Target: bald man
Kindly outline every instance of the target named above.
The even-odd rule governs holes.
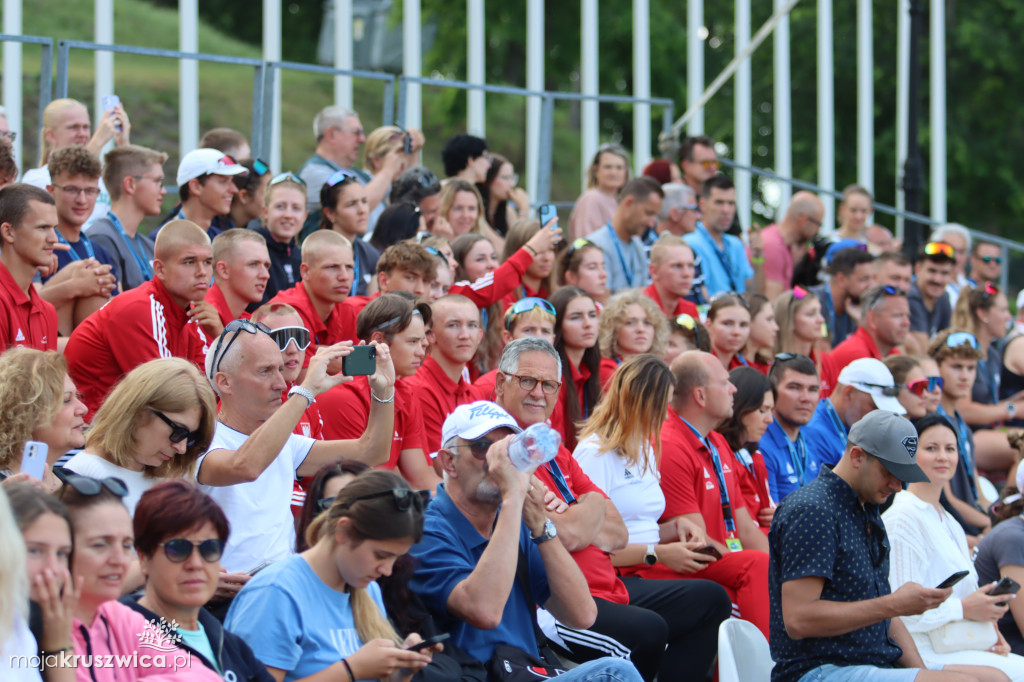
[[[234,319],[248,319],[250,315],[245,309],[251,304],[260,302],[269,279],[270,259],[266,243],[260,234],[252,230],[232,228],[217,235],[212,241],[214,282],[204,298],[217,309],[220,323],[225,326]]]
[[[764,229],[761,233],[765,260],[765,296],[773,302],[782,292],[792,288],[794,265],[803,255],[806,249],[805,245],[816,236],[824,218],[824,207],[819,198],[811,192],[801,191],[795,194],[782,220]]]
[[[187,220],[175,220],[166,224],[157,236],[154,253],[154,279],[116,297],[102,308],[85,319],[72,333],[65,350],[70,375],[81,392],[91,418],[115,383],[133,368],[149,360],[165,357],[183,357],[203,368],[209,341],[218,327],[210,325],[218,318],[216,310],[203,300],[211,282],[212,252],[210,239],[202,228]]]

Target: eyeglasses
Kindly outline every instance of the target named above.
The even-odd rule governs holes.
[[[60,467],[54,467],[53,471],[59,480],[72,488],[78,493],[85,496],[94,496],[99,494],[104,487],[111,493],[119,497],[125,497],[128,493],[127,485],[122,479],[114,477],[100,479],[84,476]]]
[[[0,131],[0,137],[5,137],[11,142],[15,141],[17,137],[17,131]]]
[[[325,184],[329,189],[339,184],[352,180],[357,180],[358,176],[353,172],[346,169],[340,169],[332,174],[327,180]]]
[[[946,346],[952,348],[958,347],[964,345],[969,345],[975,350],[981,349],[975,336],[968,332],[956,332],[948,336],[945,343]]]
[[[181,538],[177,538],[156,545],[163,548],[165,555],[170,562],[177,563],[184,563],[192,554],[197,548],[202,559],[208,563],[218,562],[223,553],[224,543],[218,538],[209,539],[197,542]]]
[[[472,455],[476,460],[484,461],[489,448],[496,442],[483,437],[478,439],[461,444],[449,446],[452,448],[469,448]]]
[[[350,507],[357,502],[389,496],[393,499],[396,509],[402,512],[409,510],[415,504],[417,510],[422,510],[430,500],[430,490],[415,490],[408,488],[394,488],[358,496],[345,502],[343,506]],[[333,504],[333,498],[328,498]]]
[[[262,160],[257,158],[252,160],[253,169],[258,176],[262,176],[269,172],[269,166]]]
[[[269,334],[274,341],[278,344],[279,349],[283,352],[287,350],[288,345],[293,342],[299,351],[305,351],[311,343],[311,334],[307,328],[299,326],[285,326],[270,331]]]
[[[520,315],[535,309],[540,309],[555,317],[556,311],[553,305],[548,301],[544,299],[536,297],[526,297],[515,302],[510,308],[510,312],[506,315],[505,322],[506,330],[510,331],[511,324],[513,315]]]
[[[700,161],[693,161],[700,165],[703,169],[708,170],[718,170],[721,166],[721,162],[717,160],[704,160]]]
[[[679,208],[684,211],[688,211],[686,210],[699,212],[700,210],[698,205],[684,205]]]
[[[271,330],[265,323],[242,319],[237,319],[230,322],[219,337],[215,346],[213,360],[211,367],[210,379],[212,380],[219,368],[221,362],[231,345],[242,331],[252,334],[256,334],[261,332],[271,336]],[[234,333],[225,344],[224,339],[228,333]]]
[[[517,185],[519,177],[517,173],[514,173],[510,175],[503,175],[499,176],[499,179],[510,183],[513,185]]]
[[[852,381],[851,383],[855,385],[866,387],[870,389],[880,389],[883,396],[890,397],[897,397],[903,385],[895,385],[889,386],[859,381]]]
[[[695,329],[696,323],[693,317],[686,313],[678,315],[675,319],[675,321],[679,326],[691,331]]]
[[[179,443],[186,440],[188,448],[194,446],[202,435],[199,431],[192,431],[183,425],[177,423],[170,419],[160,411],[151,407],[150,411],[172,429],[169,437],[170,443]]]
[[[97,198],[101,192],[100,188],[96,187],[82,188],[72,185],[66,185],[62,186],[58,185],[54,185],[55,188],[61,190],[69,195],[73,198],[76,198],[83,193],[88,198]]]
[[[553,395],[561,388],[561,382],[550,380],[546,380],[542,381],[533,377],[510,374],[503,373],[506,377],[515,378],[522,389],[526,391],[531,391],[540,383],[542,392],[548,395]]]
[[[933,256],[936,255],[942,255],[955,260],[955,249],[950,245],[943,242],[930,242],[925,245],[924,250],[925,255]]]
[[[996,256],[978,256],[979,260],[987,264],[994,263],[998,265],[1002,265],[1002,257]]]
[[[154,177],[146,175],[140,176],[131,176],[136,180],[148,180],[154,183],[159,187],[163,185],[164,180],[164,176]]]
[[[581,237],[574,240],[570,245],[567,253],[570,258],[574,252],[578,249],[582,248],[589,245],[594,245],[594,243],[588,239]]]
[[[291,172],[283,172],[273,177],[268,183],[268,187],[271,187],[286,181],[289,181],[300,185],[306,187],[307,183],[297,175]]]
[[[908,391],[917,396],[922,396],[924,392],[934,392],[943,390],[944,386],[944,379],[940,376],[930,376],[923,379],[910,382],[906,385]]]

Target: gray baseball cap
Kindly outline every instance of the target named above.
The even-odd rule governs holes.
[[[910,421],[890,411],[879,409],[871,412],[853,425],[848,436],[848,442],[860,447],[868,453],[878,458],[890,473],[905,482],[929,482],[928,478],[916,462],[918,439],[916,430]]]

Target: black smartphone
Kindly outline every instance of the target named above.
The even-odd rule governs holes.
[[[718,549],[713,545],[709,544],[705,546],[692,551],[713,557],[714,559],[718,560],[722,559],[722,555]],[[709,563],[707,562],[701,562],[704,563]]]
[[[368,376],[374,374],[376,367],[376,347],[371,345],[361,345],[353,347],[352,352],[342,358],[342,374],[346,376]]]
[[[1008,576],[1004,576],[1000,580],[988,593],[991,596],[997,596],[1002,595],[1015,594],[1019,591],[1021,586],[1014,580]],[[999,602],[998,606],[1003,606],[1008,602]]]
[[[546,226],[550,220],[555,219],[556,221],[552,228],[553,229],[558,227],[557,218],[557,207],[553,204],[543,204],[538,207],[538,218],[542,227]]]
[[[944,589],[952,587],[970,574],[970,572],[966,570],[954,573],[943,581],[937,586],[937,589]]]
[[[403,152],[408,155],[412,153],[412,142],[410,133],[406,132],[403,139]]]
[[[426,639],[416,644],[409,646],[406,650],[413,651],[419,651],[423,649],[428,648],[438,643],[440,643],[450,638],[449,633],[441,633],[437,635]]]

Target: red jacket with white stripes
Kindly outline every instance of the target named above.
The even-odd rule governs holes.
[[[70,374],[90,412],[86,418],[89,422],[110,390],[124,375],[137,366],[152,359],[171,357],[179,357],[192,361],[203,371],[210,340],[196,322],[189,321],[186,311],[173,301],[170,294],[159,279],[154,279],[113,298],[99,310],[86,318],[72,333],[65,350]]]
[[[533,256],[526,248],[520,248],[508,260],[492,272],[471,283],[464,281],[457,282],[450,289],[449,294],[460,294],[469,298],[480,308],[484,308],[500,300],[511,292],[522,283],[522,276],[533,261]]]

